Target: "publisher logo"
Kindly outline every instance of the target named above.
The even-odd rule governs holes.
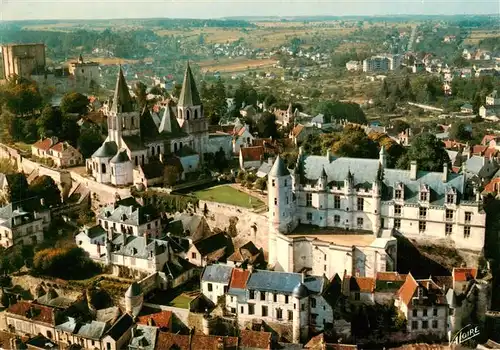
[[[449,344],[461,344],[480,335],[479,327],[469,324],[461,329],[452,339]]]

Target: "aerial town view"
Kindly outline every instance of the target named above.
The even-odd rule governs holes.
[[[211,1],[130,2],[48,1],[1,1],[0,47],[0,349],[173,350],[500,349],[500,2],[484,0],[414,1],[397,0],[331,1]]]

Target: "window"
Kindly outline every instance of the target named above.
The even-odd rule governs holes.
[[[418,310],[417,309],[413,309],[412,311],[412,315],[413,317],[417,317],[418,315]]]
[[[357,210],[360,211],[364,211],[364,199],[362,198],[357,198]]]
[[[249,290],[249,299],[255,299],[255,291],[253,290]]]
[[[275,302],[276,304],[278,297],[278,296],[275,292],[273,295],[273,302]]]
[[[401,214],[402,206],[400,205],[395,205],[394,208],[394,216],[400,216]]]
[[[236,313],[236,308],[231,308],[231,313],[234,314]]]
[[[446,220],[452,220],[454,215],[454,214],[453,210],[447,209],[446,212]]]
[[[472,213],[470,212],[465,212],[465,222],[469,223],[471,221]]]
[[[277,205],[278,204],[277,199],[278,198],[274,198],[274,205]]]
[[[275,181],[273,178],[272,183],[272,187],[275,187]]]
[[[423,201],[428,201],[428,192],[422,191],[420,194],[420,200]]]
[[[260,300],[263,301],[265,300],[265,292],[260,292]]]
[[[401,219],[394,219],[394,229],[398,229],[398,231],[401,227]]]
[[[454,194],[447,194],[446,201],[447,204],[453,204],[455,202],[454,199]]]
[[[287,295],[285,295],[285,304],[288,304],[289,302],[289,296]]]
[[[316,324],[317,318],[318,315],[316,314],[311,314],[311,322],[312,324]]]
[[[425,218],[427,215],[427,208],[421,207],[419,209],[419,217],[421,218]]]
[[[268,310],[267,306],[262,306],[262,316],[264,317],[268,316]]]
[[[311,308],[316,308],[316,300],[313,296],[310,300],[311,304]]]
[[[287,187],[287,181],[285,178],[284,182],[284,186]]]
[[[412,321],[411,327],[413,330],[417,330],[418,328],[418,321]]]
[[[334,209],[340,209],[341,205],[340,196],[335,196],[334,199]]]
[[[470,228],[471,230],[470,226],[464,226],[464,238],[469,238],[470,236]]]
[[[212,283],[208,283],[207,286],[208,292],[212,292],[213,291],[213,287]]]
[[[306,193],[306,206],[311,207],[312,205],[312,193]]]
[[[433,308],[433,316],[438,316],[438,309],[437,308]]]
[[[312,221],[312,213],[308,212],[306,215],[306,219],[309,221]]]
[[[453,226],[452,224],[446,224],[445,227],[445,235],[447,235],[447,236],[452,234],[452,230]]]
[[[438,327],[438,320],[433,320],[432,323],[432,327],[433,329],[437,329]]]
[[[249,315],[253,315],[255,313],[255,309],[254,304],[248,304],[248,313]]]
[[[426,222],[424,221],[419,221],[419,232],[424,232],[426,229]]]
[[[427,317],[428,313],[428,310],[427,309],[423,309],[423,317]]]
[[[422,329],[428,329],[428,322],[429,321],[426,320],[422,321]]]
[[[242,305],[240,308],[240,313],[243,314],[244,314],[244,308]]]
[[[360,229],[364,228],[363,227],[363,218],[357,218],[357,227]]]
[[[150,230],[151,229],[151,225],[149,222],[147,225],[147,229]]]
[[[397,199],[401,199],[402,197],[402,190],[396,189],[394,193],[394,198]]]
[[[276,311],[276,317],[279,321],[280,320],[283,318],[283,310],[279,308],[277,308]]]
[[[339,224],[340,222],[340,215],[334,215],[334,222],[335,224]]]
[[[290,322],[293,318],[293,311],[289,310],[288,313],[288,319]]]
[[[106,343],[106,350],[111,350],[111,343]]]
[[[301,304],[301,311],[305,311],[305,304]]]
[[[194,252],[192,252],[192,259],[196,259],[197,258],[197,254]]]
[[[354,296],[356,301],[360,301],[360,293],[359,292],[355,292]]]

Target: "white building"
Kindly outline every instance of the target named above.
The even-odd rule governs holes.
[[[398,69],[401,65],[401,61],[402,59],[400,55],[383,54],[369,57],[363,61],[363,72],[377,72],[393,70]]]
[[[96,62],[84,61],[82,55],[80,55],[77,61],[69,63],[69,74],[73,76],[77,81],[87,86],[89,86],[92,81],[97,87],[100,83],[101,78],[99,64],[100,63]]]
[[[251,271],[234,268],[226,298],[225,306],[228,312],[237,316],[238,322],[242,325],[255,319],[259,319],[269,324],[287,326],[292,325],[292,335],[294,344],[308,339],[309,331],[318,332],[324,329],[325,325],[333,323],[333,306],[327,292],[331,285],[326,277],[314,276],[306,276],[302,274],[260,270]]]
[[[357,61],[350,61],[346,63],[346,69],[349,71],[357,71],[361,69],[362,67],[362,66],[361,62]]]
[[[398,233],[411,238],[431,240],[446,240],[457,247],[479,251],[483,250],[485,235],[485,214],[482,209],[479,192],[472,196],[468,196],[465,175],[449,173],[446,165],[442,173],[418,171],[416,162],[412,162],[410,170],[390,169],[386,167],[386,153],[382,147],[379,159],[334,158],[329,153],[325,156],[307,156],[300,150],[296,166],[291,175],[280,156],[277,158],[268,176],[268,199],[270,232],[269,239],[269,264],[278,266],[286,271],[298,271],[304,267],[313,268],[314,254],[311,250],[315,240],[329,242],[335,247],[340,239],[334,232],[351,233],[359,237],[372,237],[367,245],[374,246],[372,273],[388,271],[394,268],[396,247],[390,242],[393,233]],[[343,265],[342,261],[334,259],[332,265]],[[295,239],[303,237],[303,248]],[[331,259],[325,254],[324,261]],[[301,259],[297,258],[300,254],[305,256]]]
[[[497,90],[495,90],[487,96],[486,97],[486,101],[485,101],[487,106],[499,106],[500,104],[500,98],[498,95]]]
[[[212,264],[214,265],[209,265],[204,268],[201,279],[201,290],[204,295],[216,305],[218,304],[219,298],[227,293],[233,267],[226,265]]]

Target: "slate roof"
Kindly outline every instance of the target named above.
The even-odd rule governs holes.
[[[171,106],[169,101],[164,109],[162,117],[160,122],[159,131],[161,138],[167,139],[188,136],[181,128],[178,122],[173,108]]]
[[[231,240],[225,233],[221,232],[221,233],[216,234],[201,240],[195,243],[194,244],[199,253],[204,257],[220,249],[228,247]]]
[[[204,221],[204,217],[205,216],[201,215],[186,213],[176,213],[174,216],[173,220],[179,220],[182,222],[183,232],[189,233],[190,234],[194,234],[203,223]]]
[[[149,109],[145,106],[142,111],[140,117],[140,126],[141,136],[143,141],[153,140],[157,140],[159,136],[159,131],[157,126],[154,121]]]
[[[26,345],[28,345],[30,349],[36,348],[41,349],[57,349],[59,348],[58,344],[51,340],[40,334],[30,339],[26,342]]]
[[[260,178],[266,177],[270,171],[273,165],[268,162],[263,162],[259,168],[256,175]]]
[[[22,207],[18,206],[17,209],[13,209],[18,205],[10,203],[0,208],[0,226],[7,228],[11,228],[14,227],[14,218],[21,217],[23,218],[23,224],[29,221],[40,220],[42,219],[34,219],[33,213],[25,211]]]
[[[102,158],[110,158],[114,156],[117,152],[118,148],[117,144],[113,141],[105,141],[94,153],[91,157]]]
[[[130,159],[126,151],[127,150],[120,150],[112,159],[111,157],[110,163],[115,163],[115,164],[119,163],[123,163],[131,161],[130,160]]]
[[[133,136],[122,136],[122,139],[130,151],[135,152],[133,151],[138,151],[146,149],[140,136],[136,135],[131,135]]]
[[[177,258],[174,260],[172,260],[166,263],[165,263],[164,267],[163,272],[168,275],[171,275],[173,279],[174,279],[191,270],[197,267],[197,266],[191,263],[187,260],[181,258]]]
[[[118,233],[112,241],[113,247],[113,253],[126,256],[129,256],[141,259],[148,259],[152,254],[155,256],[164,253],[167,248],[167,242],[161,240],[151,239],[144,237],[133,236],[125,237],[125,243],[123,240],[123,235]]]
[[[155,207],[151,205],[142,206],[135,201],[129,201],[127,197],[125,199],[118,201],[113,205],[109,205],[101,209],[100,213],[99,213],[97,218],[118,223],[122,223],[128,225],[142,225],[157,219],[161,216],[160,215]]]
[[[247,289],[272,292],[276,292],[284,294],[291,294],[297,285],[299,285],[302,281],[302,274],[261,270],[255,270],[251,273],[247,283]],[[317,294],[321,294],[325,286],[324,278],[319,276],[305,276],[304,284],[310,293]]]
[[[290,174],[284,162],[280,156],[278,155],[268,175],[274,177],[278,177],[285,176]]]
[[[146,164],[141,164],[140,167],[141,170],[145,176],[146,179],[154,179],[159,178],[164,176],[164,171],[165,165],[159,161],[158,161],[153,160]]]
[[[94,321],[90,321],[90,322],[82,324],[76,333],[76,335],[85,338],[95,340],[100,340],[104,333],[108,325],[104,322]]]
[[[233,268],[226,265],[213,264],[205,267],[202,276],[201,280],[205,282],[210,282],[228,284],[230,280]]]
[[[466,161],[465,165],[466,171],[474,174],[478,175],[482,168],[483,168],[485,160],[484,157],[480,156],[473,155]]]
[[[148,326],[140,324],[133,330],[132,337],[129,343],[129,349],[154,350],[156,345],[157,339],[157,327]]]
[[[125,313],[113,324],[107,333],[112,339],[116,341],[120,339],[124,333],[128,331],[130,328],[134,326],[134,321],[132,317],[128,314]]]
[[[53,308],[46,306],[36,304],[25,301],[20,301],[15,304],[10,306],[6,311],[8,313],[19,316],[23,318],[27,318],[34,321],[52,325],[55,326],[54,314],[53,313]]]
[[[95,226],[86,229],[85,228],[83,232],[90,238],[96,238],[107,234],[106,230],[104,230],[104,228],[99,225],[95,225]]]
[[[120,66],[117,78],[115,90],[112,105],[111,110],[115,112],[133,112],[134,110],[133,102],[131,97],[129,91],[121,66]]]
[[[201,105],[201,101],[192,72],[188,61],[185,72],[184,79],[181,91],[178,102],[178,105],[188,107]]]
[[[74,317],[67,317],[65,322],[59,324],[55,326],[56,329],[64,331],[64,332],[73,334],[77,329],[80,326]]]
[[[271,349],[272,333],[268,332],[262,332],[244,329],[240,331],[240,341],[239,346],[243,349],[249,348],[250,349]]]

